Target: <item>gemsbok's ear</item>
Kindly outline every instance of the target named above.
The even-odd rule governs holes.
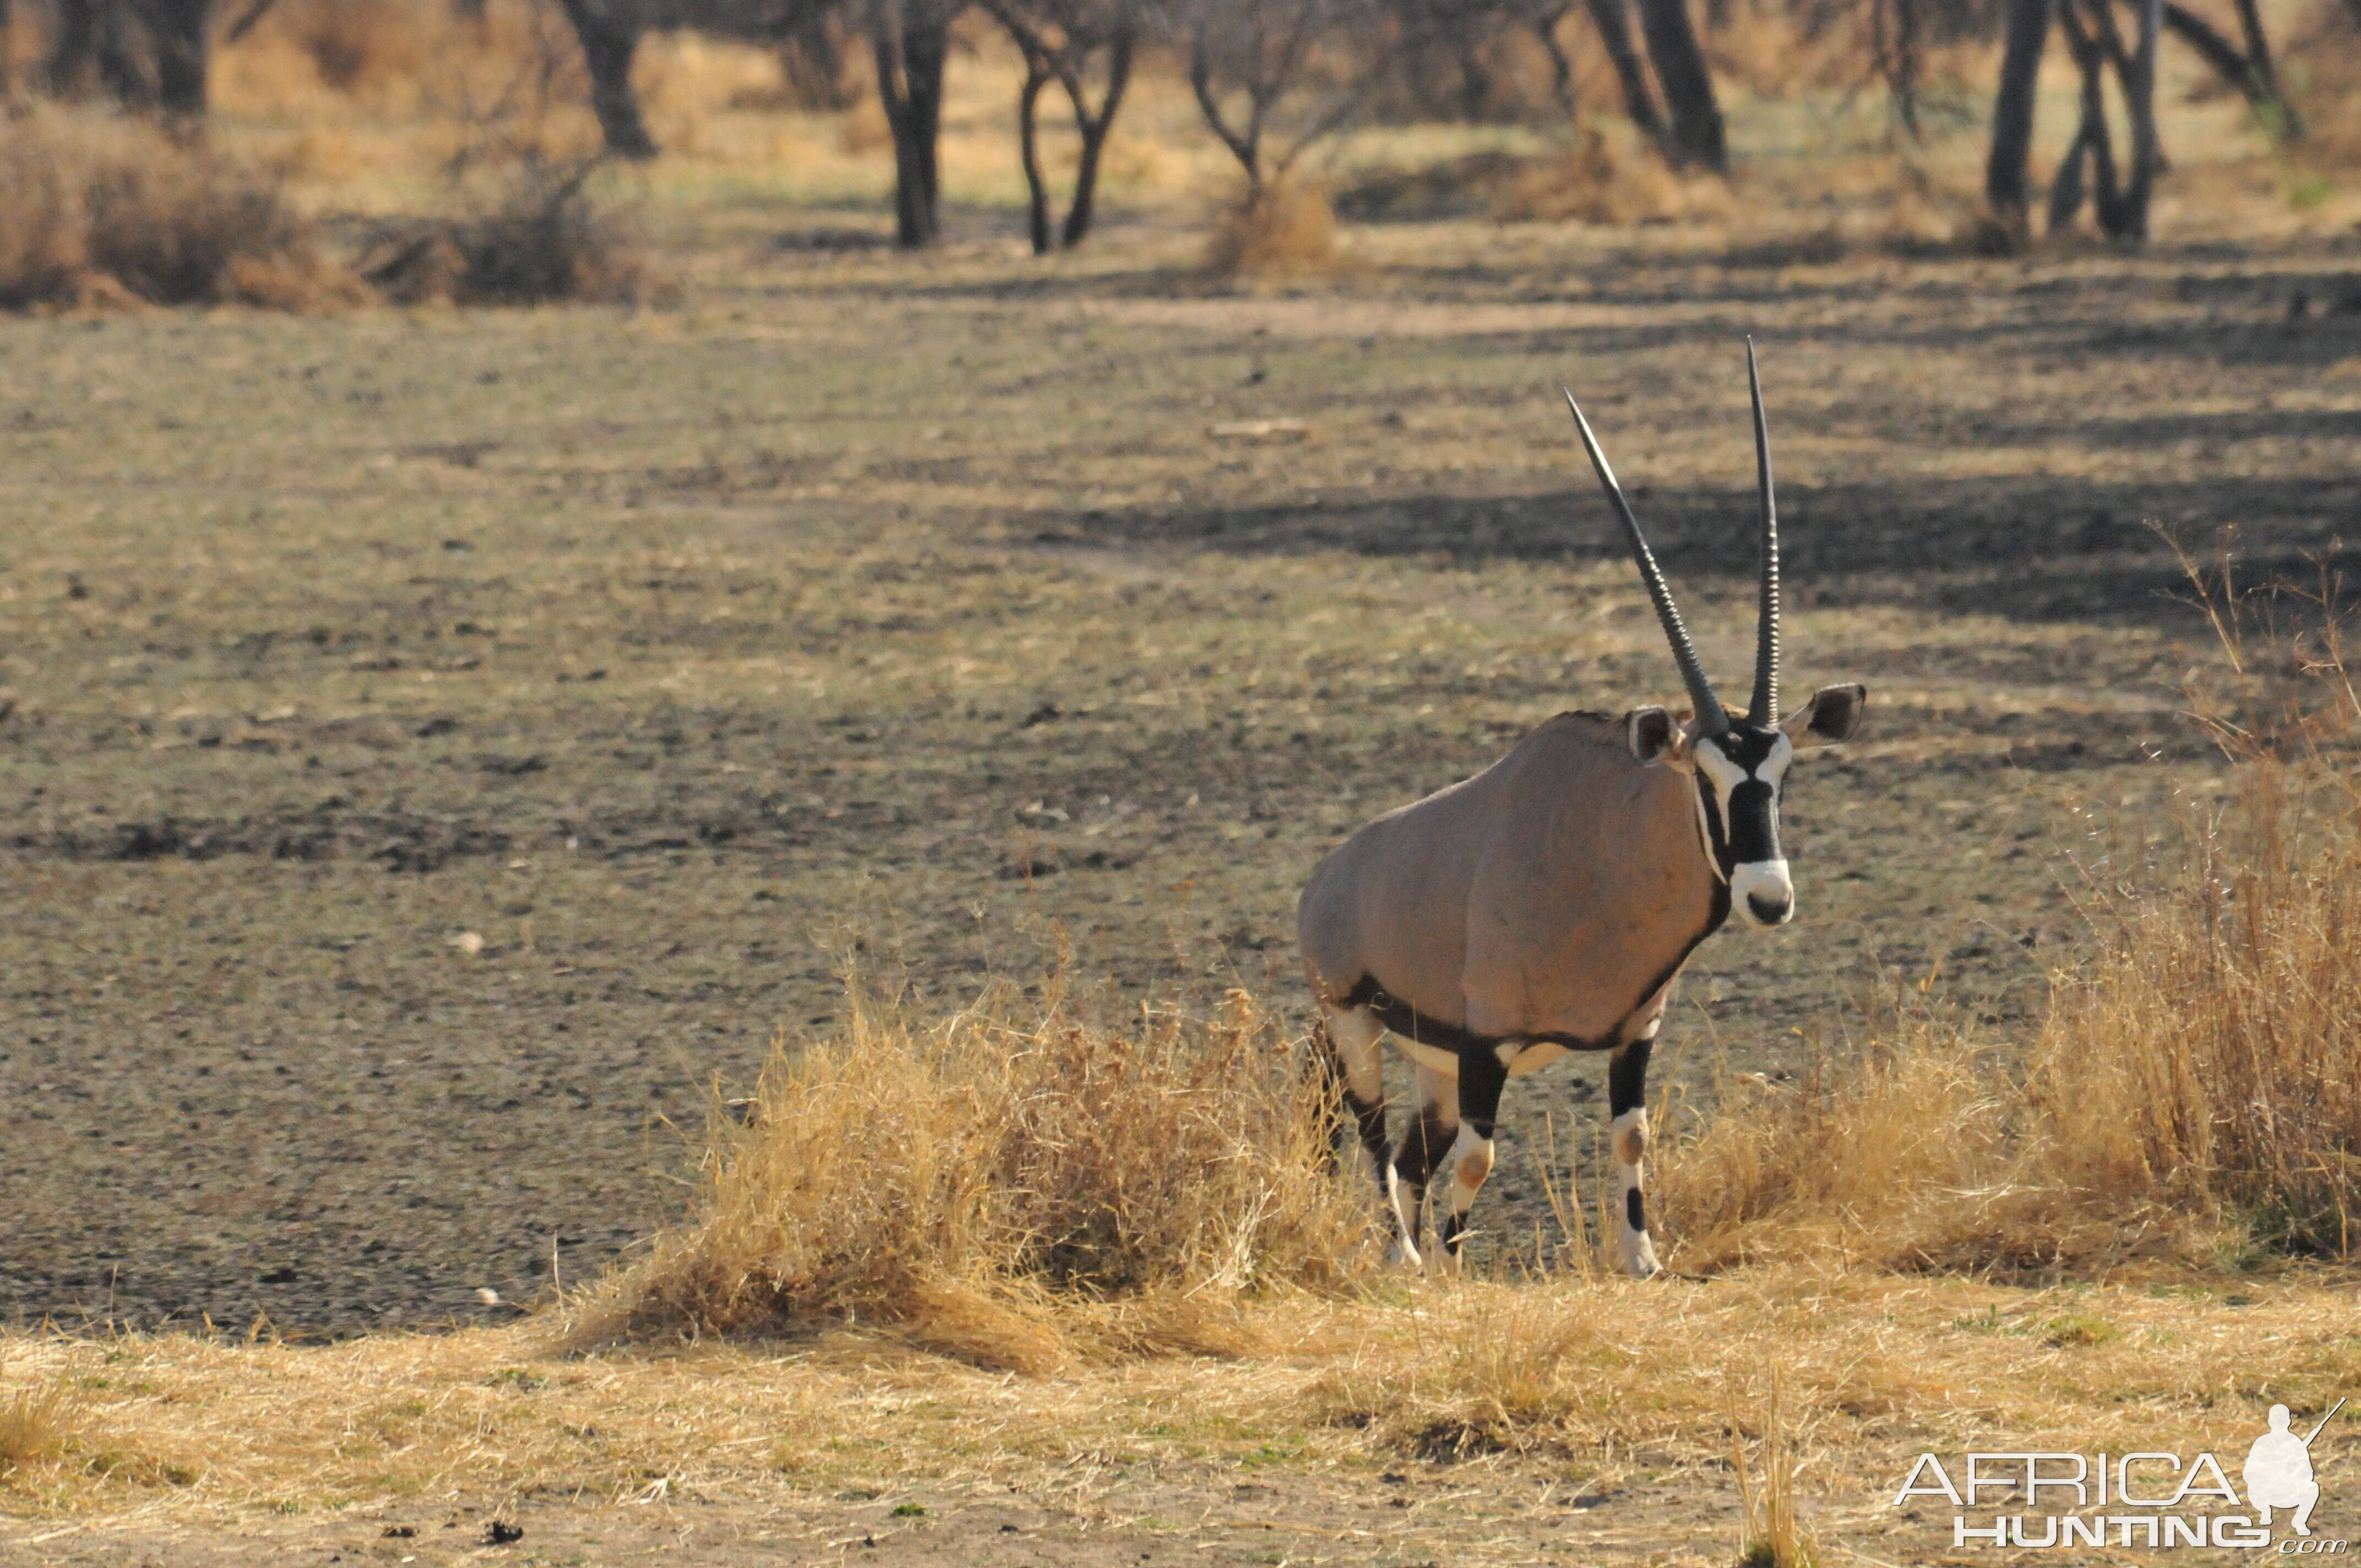
[[[1815,693],[1808,706],[1789,718],[1781,724],[1799,750],[1844,741],[1855,733],[1866,705],[1866,689],[1858,683],[1822,687]]]
[[[1644,766],[1674,760],[1679,749],[1679,733],[1671,714],[1663,707],[1649,705],[1634,708],[1625,718],[1627,742],[1635,759]]]

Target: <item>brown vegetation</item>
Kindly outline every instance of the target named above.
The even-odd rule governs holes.
[[[289,205],[278,177],[197,147],[176,142],[148,122],[41,109],[14,119],[0,131],[0,305],[18,309],[136,300],[159,304],[241,303],[299,311],[351,302],[361,293],[350,272],[325,256],[314,227]]]
[[[1265,276],[1315,273],[1333,268],[1336,259],[1336,225],[1334,213],[1323,192],[1309,182],[1284,179],[1236,195],[1218,211],[1206,242],[1204,267],[1215,276]]]
[[[587,189],[599,170],[596,161],[555,165],[529,151],[506,167],[492,196],[457,216],[398,220],[380,226],[377,241],[361,265],[365,279],[399,304],[444,302],[467,305],[527,305],[565,301],[638,304],[659,291],[659,284],[634,237],[620,219],[594,204]]]

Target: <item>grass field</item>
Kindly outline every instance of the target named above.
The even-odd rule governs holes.
[[[2354,1376],[2348,1276],[2021,1286],[1753,1268],[1700,1286],[1510,1285],[1559,1234],[1543,1175],[1589,1180],[1600,1071],[1579,1058],[1512,1086],[1475,1255],[1490,1283],[1256,1310],[1229,1357],[1100,1365],[1012,1382],[853,1326],[795,1342],[577,1354],[516,1304],[589,1279],[686,1209],[711,1095],[745,1093],[769,1053],[841,1027],[850,972],[924,1016],[1059,971],[1097,1006],[1207,1009],[1237,986],[1304,1025],[1291,904],[1316,859],[1366,817],[1480,768],[1550,713],[1676,698],[1677,676],[1565,426],[1560,383],[1589,407],[1725,686],[1743,685],[1753,567],[1741,334],[1763,344],[1785,522],[1790,688],[1858,678],[1872,692],[1863,737],[1800,768],[1787,797],[1799,921],[1699,949],[1656,1055],[1677,1137],[1725,1073],[1835,1069],[1895,1008],[1933,1012],[2003,1045],[2038,1028],[2053,970],[2083,952],[2080,890],[2140,877],[2226,771],[2180,711],[2220,653],[2154,523],[2209,550],[2230,530],[2251,577],[2361,562],[2361,314],[2316,313],[2353,286],[2352,239],[2318,229],[2168,239],[2137,258],[2063,247],[2027,262],[1900,258],[1786,210],[1638,228],[1433,222],[1348,229],[1337,273],[1251,290],[1203,279],[1194,209],[1143,203],[1079,257],[1032,262],[989,203],[954,214],[954,244],[920,259],[879,250],[874,214],[807,206],[718,163],[649,186],[642,220],[675,289],[659,309],[71,315],[0,326],[0,1391],[71,1390],[75,1464],[10,1474],[0,1547],[40,1562],[235,1562],[251,1548],[444,1562],[522,1508],[542,1560],[808,1558],[1100,1561],[1725,1561],[1737,1546],[1728,1408],[1755,1441],[1779,1356],[1815,1517],[1870,1562],[1926,1562],[1937,1528],[1879,1507],[1919,1446],[2245,1442],[2269,1398],[2329,1399]],[[1489,1371],[1448,1346],[1506,1345]]]

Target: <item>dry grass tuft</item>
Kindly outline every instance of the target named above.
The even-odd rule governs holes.
[[[1797,1461],[1794,1453],[1783,1410],[1783,1378],[1775,1362],[1771,1373],[1762,1451],[1762,1475],[1759,1491],[1747,1461],[1743,1430],[1734,1391],[1730,1413],[1730,1459],[1740,1492],[1743,1524],[1739,1561],[1741,1568],[1816,1568],[1818,1559],[1813,1541],[1802,1527],[1796,1508]]]
[[[364,291],[351,272],[324,255],[313,227],[290,206],[276,176],[171,139],[148,121],[41,109],[13,118],[0,133],[0,306],[21,309],[142,301],[156,304],[242,303],[283,310],[316,309],[357,302]]]
[[[1317,273],[1333,269],[1337,260],[1335,215],[1323,192],[1308,182],[1289,180],[1274,181],[1255,193],[1233,198],[1219,211],[1207,241],[1203,267],[1220,277],[1263,276]]]
[[[1273,1019],[1241,994],[1209,1022],[1155,1013],[1128,1031],[1074,1021],[1055,995],[1043,1014],[1019,1022],[1016,997],[1005,993],[924,1030],[876,1004],[859,1004],[846,1035],[772,1059],[745,1123],[717,1117],[701,1214],[576,1310],[578,1336],[773,1330],[826,1321],[883,1321],[913,1341],[980,1364],[1045,1372],[1097,1351],[1238,1351],[1255,1342],[1234,1310],[1242,1296],[1275,1287],[1334,1290],[1351,1280],[1365,1252],[1366,1209],[1330,1170],[1322,1106]]]
[[[55,1375],[39,1385],[0,1396],[0,1475],[56,1461],[63,1456],[81,1433],[82,1411],[67,1379]]]

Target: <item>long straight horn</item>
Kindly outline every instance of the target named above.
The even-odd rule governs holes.
[[[1694,704],[1700,735],[1719,735],[1729,730],[1728,714],[1713,692],[1668,587],[1633,513],[1578,404],[1567,389],[1565,395],[1588,455],[1610,501],[1624,526],[1637,565]]]
[[[1762,566],[1756,667],[1748,717],[1750,724],[1765,727],[1775,726],[1779,718],[1779,620],[1780,604],[1777,524],[1768,434],[1754,346],[1751,335],[1746,342],[1758,468]]]

